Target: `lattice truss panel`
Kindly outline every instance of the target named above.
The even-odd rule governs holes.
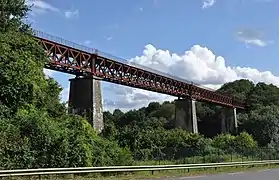
[[[244,110],[244,104],[241,103],[234,100],[230,97],[222,94],[187,83],[176,80],[135,67],[110,59],[83,51],[62,45],[48,40],[37,38],[44,49],[50,61],[45,66],[46,68],[81,76],[93,76],[101,78],[102,80],[128,86],[147,90],[184,98],[193,98],[199,101],[210,102],[215,103],[219,105],[239,108]]]

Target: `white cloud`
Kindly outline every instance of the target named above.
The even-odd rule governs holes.
[[[203,3],[202,8],[204,9],[208,8],[212,6],[216,3],[216,0],[203,0]]]
[[[139,9],[142,13],[144,10],[144,8],[140,7]]]
[[[71,11],[67,10],[69,11],[65,11],[64,16],[65,14],[65,17],[69,19],[74,18],[80,17],[79,16],[79,11],[77,10]]]
[[[54,72],[53,70],[45,69],[43,69],[43,71],[46,77],[49,78],[47,77],[52,77]]]
[[[150,44],[145,46],[142,55],[131,59],[130,62],[137,63],[178,77],[190,81],[215,89],[220,87],[224,83],[233,81],[239,79],[251,79],[254,83],[261,82],[271,83],[278,86],[279,86],[279,78],[268,71],[261,72],[255,68],[247,67],[231,67],[225,64],[225,58],[216,55],[206,47],[202,47],[199,45],[195,45],[181,55],[169,52],[168,50],[157,49],[152,45]],[[104,89],[108,94],[113,94],[113,98],[109,97],[107,100],[104,96],[104,103],[105,109],[121,108],[125,109],[138,108],[147,104],[151,101],[162,101],[175,99],[174,97],[152,92],[145,91],[140,89],[135,89],[118,85],[110,84],[108,88]]]
[[[42,13],[51,12],[59,12],[59,9],[46,2],[42,0],[26,0],[26,4],[30,6],[32,6],[32,8],[31,15],[42,14]]]
[[[247,44],[249,44],[254,45],[262,47],[264,47],[268,44],[266,42],[260,39],[248,39],[243,41]]]
[[[260,32],[252,29],[243,29],[245,30],[238,31],[236,34],[238,40],[245,43],[247,45],[253,45],[261,47],[264,47],[268,45],[272,41],[265,41],[263,37],[263,33]]]
[[[112,84],[108,84],[107,88],[102,89],[108,93],[113,94],[113,99],[111,99],[111,97],[106,98],[106,96],[103,96],[104,102],[103,107],[104,105],[104,110],[111,110],[117,108],[121,109],[125,111],[131,109],[135,109],[147,104],[152,101],[162,101],[173,100],[174,98],[170,96],[162,94],[147,91],[139,89]]]

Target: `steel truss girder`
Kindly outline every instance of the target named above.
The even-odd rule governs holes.
[[[45,68],[76,75],[79,76],[93,76],[98,77],[105,81],[123,85],[142,89],[184,98],[192,98],[198,101],[209,102],[224,106],[239,108],[244,110],[244,104],[235,100],[231,97],[190,84],[176,80],[150,72],[110,59],[94,54],[83,51],[41,38],[35,37],[44,49],[50,61],[45,66]]]

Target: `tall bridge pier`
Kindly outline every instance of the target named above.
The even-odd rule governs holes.
[[[187,131],[195,133],[198,133],[197,117],[196,112],[196,101],[193,99],[179,99],[175,100],[175,126],[178,127],[179,127]]]
[[[237,133],[238,127],[237,119],[236,108],[231,108],[223,107],[221,111],[221,132],[224,133],[228,133],[226,132],[233,133]]]
[[[198,133],[198,127],[196,109],[196,100],[194,99],[178,99],[176,100],[175,101],[175,127],[179,127],[189,132],[196,133]],[[236,113],[236,108],[228,107],[223,107],[221,111],[221,132],[224,133],[237,133],[237,126],[238,128]]]
[[[100,133],[103,129],[104,127],[103,116],[102,101],[101,88],[100,81],[98,80],[93,79],[93,77],[75,77],[77,78],[70,79],[69,106],[69,114],[77,114],[83,116],[85,116],[88,121],[96,131]]]

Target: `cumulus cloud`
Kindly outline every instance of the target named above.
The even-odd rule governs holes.
[[[135,64],[148,67],[152,67],[152,68],[162,72],[161,74],[170,74],[177,77],[177,78],[195,82],[207,87],[216,89],[220,87],[222,84],[239,79],[247,79],[251,80],[255,83],[260,82],[270,83],[279,86],[279,77],[277,77],[268,71],[261,72],[255,68],[247,67],[231,67],[226,65],[224,57],[215,55],[212,51],[205,47],[199,45],[195,45],[181,55],[173,53],[167,50],[157,49],[152,45],[150,44],[145,46],[142,55],[133,58],[129,60],[130,63]],[[137,108],[147,104],[151,101],[162,101],[175,99],[173,97],[139,89],[135,89],[118,85],[111,84],[104,90],[108,93],[113,94],[113,98],[104,99],[104,105],[106,109],[121,108],[126,109]]]
[[[48,12],[59,12],[59,9],[46,2],[42,0],[26,0],[26,4],[29,6],[32,6],[32,10],[31,15],[33,15],[33,16],[37,14],[40,14]]]
[[[212,6],[216,3],[216,0],[203,0],[203,3],[202,8],[204,9],[208,8]]]
[[[113,84],[107,84],[109,85],[105,88],[103,90],[110,94],[114,94],[113,95],[112,99],[111,97],[105,98],[107,97],[103,96],[104,101],[103,102],[104,110],[111,110],[117,108],[121,109],[125,111],[131,109],[136,109],[141,107],[153,101],[162,101],[173,100],[174,98],[170,96],[162,94],[146,91],[144,90],[127,87]]]
[[[253,45],[255,46],[264,47],[268,45],[268,43],[271,43],[271,41],[265,41],[263,37],[263,33],[262,32],[251,29],[242,29],[244,30],[237,31],[236,36],[239,41],[243,42],[247,45]]]

